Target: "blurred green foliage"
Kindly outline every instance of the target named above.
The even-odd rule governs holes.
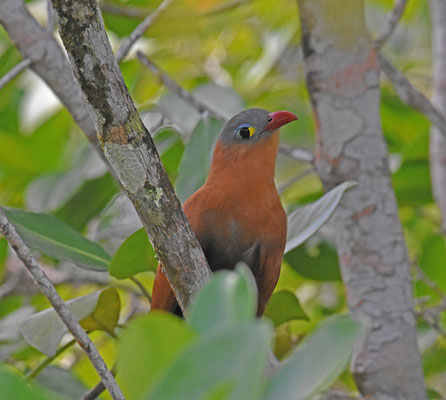
[[[286,390],[301,378],[311,386],[313,374],[324,374],[318,368],[333,368],[322,386],[307,390],[321,390],[335,381],[338,388],[355,390],[354,383],[345,368],[349,354],[347,333],[357,329],[342,319],[329,320],[348,310],[332,236],[325,231],[286,254],[273,305],[266,311],[275,326],[252,318],[253,295],[249,279],[240,272],[217,276],[190,311],[191,326],[173,316],[155,314],[142,316],[149,304],[132,282],[123,278],[135,276],[150,292],[157,260],[130,207],[124,205],[122,194],[65,109],[53,106],[40,81],[29,70],[0,90],[0,204],[52,216],[27,216],[18,223],[27,233],[35,218],[43,218],[36,248],[45,254],[39,260],[56,276],[78,267],[57,260],[72,259],[72,241],[64,242],[67,224],[71,228],[69,237],[83,250],[80,261],[91,266],[84,257],[100,257],[103,270],[111,263],[111,277],[106,285],[115,287],[120,298],[112,295],[105,307],[120,312],[120,330],[116,312],[99,316],[113,322],[113,335],[102,330],[90,334],[110,367],[118,360],[118,381],[130,400],[184,394],[210,399],[259,398],[266,393],[286,399]],[[178,83],[229,116],[242,107],[260,107],[272,110],[288,109],[299,115],[299,122],[282,128],[281,143],[314,149],[314,125],[301,62],[299,14],[295,0],[272,3],[268,0],[225,1],[221,0],[177,0],[145,34],[139,47]],[[414,273],[417,304],[434,306],[446,297],[446,245],[440,231],[440,216],[430,190],[428,143],[429,121],[400,102],[388,82],[383,78],[381,104],[383,130],[389,147],[392,178],[410,256],[429,280],[429,284]],[[204,120],[188,109],[181,114],[181,101],[131,55],[120,66],[135,103],[141,112],[177,111],[155,136],[161,159],[183,201],[205,180],[212,144],[220,126],[215,120]],[[26,343],[18,330],[31,314],[50,306],[44,297],[29,288],[0,297],[0,361],[10,365],[0,371],[0,398],[47,399],[58,393],[57,384],[62,378],[60,373],[68,373],[65,398],[74,398],[84,386],[92,388],[99,378],[78,347],[70,347],[53,361],[56,370],[45,369],[36,379],[46,388],[31,387],[18,378],[40,365],[45,356]],[[385,50],[417,86],[430,96],[431,77],[430,25],[428,3],[423,0],[409,1],[405,15]],[[278,155],[276,183],[282,189],[282,201],[287,211],[321,196],[321,184],[314,173],[288,186],[289,181],[303,172],[308,166]],[[429,326],[419,324],[424,369],[430,393],[446,396],[446,338]],[[139,9],[139,19],[104,9],[103,16],[114,47],[149,13],[156,8],[161,1],[130,0],[103,0],[121,9]],[[292,363],[294,382],[287,377],[287,370],[266,384],[260,376],[270,338],[276,355],[281,359],[297,351],[306,351],[314,371]],[[64,299],[79,298],[105,286],[90,276],[82,281],[85,271],[78,269],[76,286],[66,281],[56,287]],[[366,0],[367,22],[372,35],[377,33],[394,2],[390,0]],[[0,27],[0,77],[9,71],[22,57]],[[6,242],[0,238],[0,278],[3,285],[20,266],[12,255],[6,260]],[[334,337],[347,338],[347,346],[326,350],[317,340],[327,329],[330,342]],[[45,22],[44,2],[32,0],[26,2],[41,23]],[[54,253],[54,241],[67,247],[63,253]],[[250,393],[240,382],[247,370]],[[342,354],[332,353],[332,363],[326,362],[329,350],[344,350]],[[446,329],[446,317],[443,311],[440,328]],[[234,285],[220,286],[230,277]]]

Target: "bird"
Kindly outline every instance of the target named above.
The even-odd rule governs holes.
[[[209,174],[204,184],[184,202],[183,209],[192,230],[195,234],[212,271],[225,269],[232,270],[239,261],[245,262],[253,273],[258,291],[257,317],[262,315],[278,281],[286,241],[287,219],[274,182],[275,165],[279,142],[279,127],[298,119],[296,115],[288,111],[271,112],[256,107],[240,112],[229,120],[219,134],[214,149]],[[160,263],[157,269],[153,287],[151,309],[167,311],[179,315],[183,315]]]

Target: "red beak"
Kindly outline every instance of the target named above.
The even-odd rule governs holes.
[[[294,114],[290,112],[286,111],[277,111],[269,114],[270,119],[271,118],[270,122],[266,125],[265,130],[266,131],[273,131],[279,128],[284,125],[296,120],[298,120],[298,117]]]

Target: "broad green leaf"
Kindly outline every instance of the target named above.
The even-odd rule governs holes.
[[[332,215],[346,190],[356,185],[354,181],[346,181],[328,192],[316,202],[300,207],[295,210],[288,216],[287,233],[287,241],[285,250],[285,254],[301,244],[317,231]]]
[[[430,179],[429,162],[427,158],[425,159],[404,161],[400,168],[392,177],[393,186],[394,186],[397,199],[399,205],[418,206],[428,204],[433,202]]]
[[[109,271],[111,275],[118,279],[125,279],[141,272],[150,271],[156,271],[158,263],[157,259],[155,257],[155,253],[145,230],[141,228],[128,237],[121,245],[116,252],[111,261]]]
[[[215,398],[216,394],[222,391],[226,394],[225,399],[238,400],[252,400],[259,399],[263,386],[263,374],[266,363],[268,346],[271,336],[271,330],[269,325],[259,321],[250,322],[230,327],[226,326],[203,335],[198,342],[188,347],[171,365],[153,389],[148,392],[144,399],[182,400]]]
[[[59,172],[61,171],[54,172],[40,176],[29,184],[26,191],[26,208],[34,212],[52,212],[61,208],[73,198],[79,191],[84,183],[104,176],[107,171],[107,167],[102,159],[89,143],[82,142],[77,146],[69,167],[67,171]],[[91,194],[87,194],[89,197],[84,198],[85,205],[89,204]]]
[[[107,173],[100,177],[86,181],[74,195],[61,207],[53,214],[57,217],[78,231],[83,231],[90,220],[100,214],[114,196],[119,190],[111,174]]]
[[[221,128],[221,123],[213,118],[200,121],[185,148],[179,170],[179,175],[176,182],[175,189],[182,203],[201,186],[204,184],[210,167],[210,158],[213,147]]]
[[[281,366],[277,373],[268,383],[265,400],[308,400],[317,393],[328,388],[334,382],[344,369],[349,361],[354,343],[359,337],[361,333],[360,325],[347,316],[337,316],[322,323],[315,332],[310,335],[304,341],[294,352],[290,358]]]
[[[53,308],[50,308],[30,316],[22,326],[20,331],[27,342],[40,351],[50,357],[56,353],[57,347],[64,334],[68,332],[67,328]],[[67,305],[76,319],[81,320],[95,312],[100,315],[104,315],[97,309],[99,297],[102,292],[99,291],[94,293],[67,301]]]
[[[91,314],[79,321],[82,327],[87,331],[102,330],[107,332],[112,335],[114,334],[114,330],[118,322],[121,306],[119,294],[115,288],[108,288],[101,292],[97,301],[95,308]]]
[[[5,208],[4,211],[8,219],[14,226],[25,243],[30,247],[57,259],[71,261],[84,268],[103,271],[107,270],[110,259],[110,257],[99,244],[90,241],[62,221],[52,215],[44,214],[32,213],[22,210],[9,208]]]
[[[317,245],[309,247],[305,244],[301,245],[287,253],[284,258],[289,265],[303,277],[319,281],[337,281],[341,280],[341,276],[337,254],[335,249],[329,244],[325,242],[322,242]]]
[[[423,249],[419,262],[420,267],[427,276],[431,280],[442,290],[446,292],[446,244],[444,236],[440,235],[433,235],[431,239],[426,244]]]
[[[39,384],[57,394],[65,400],[79,400],[89,389],[83,385],[73,373],[70,369],[64,369],[54,365],[50,365],[43,370],[35,379]]]
[[[0,398],[6,400],[57,400],[57,399],[61,400],[62,398],[46,390],[33,382],[27,382],[16,372],[4,365],[0,364]]]
[[[270,318],[276,327],[286,322],[293,320],[304,320],[309,321],[309,318],[301,306],[299,300],[293,292],[287,290],[283,290],[273,294],[273,295],[269,301],[265,311],[264,316]]]
[[[195,341],[196,333],[188,326],[184,320],[170,314],[162,312],[151,312],[150,314],[132,321],[124,332],[123,331],[118,344],[118,364],[119,368],[118,381],[127,398],[134,400],[142,399],[144,394],[164,373],[166,369],[185,348]]]
[[[188,318],[189,324],[196,330],[201,333],[209,331],[218,330],[224,327],[231,326],[251,320],[255,316],[257,308],[257,291],[254,279],[248,267],[244,263],[239,263],[235,271],[220,271],[214,274],[209,283],[198,292],[191,306]]]
[[[5,238],[1,237],[3,238],[0,238],[0,282],[1,282],[3,277],[5,265],[5,261],[6,261],[8,253],[8,244]]]

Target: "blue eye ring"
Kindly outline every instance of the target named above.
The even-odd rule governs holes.
[[[238,134],[241,138],[246,139],[247,139],[253,135],[256,129],[249,124],[241,124],[236,130],[236,134]]]

